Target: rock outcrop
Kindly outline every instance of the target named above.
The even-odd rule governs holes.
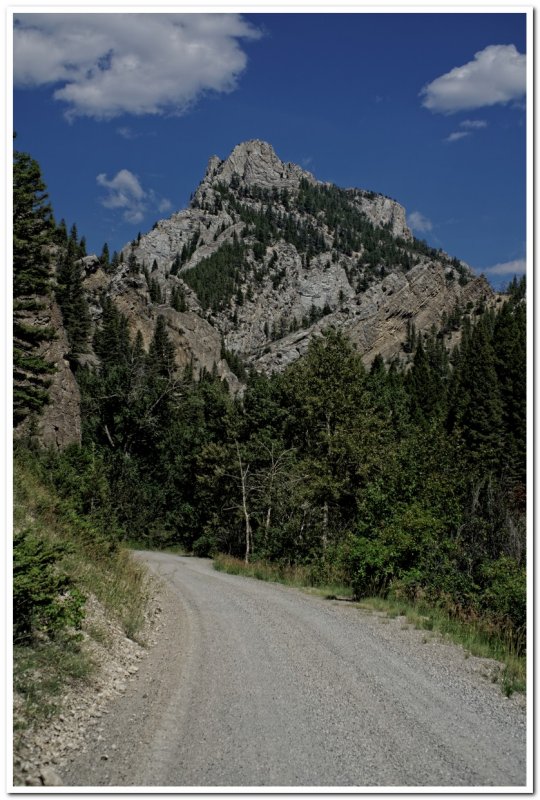
[[[41,344],[37,351],[38,355],[56,368],[50,377],[49,402],[38,417],[29,416],[14,430],[15,437],[30,436],[46,447],[62,449],[70,444],[81,442],[80,392],[74,375],[67,357],[70,349],[63,323],[60,308],[52,296],[44,297],[40,311],[28,314],[25,323],[29,325],[35,324],[42,328],[51,328],[55,333],[54,338]]]

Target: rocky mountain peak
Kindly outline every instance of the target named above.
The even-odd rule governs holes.
[[[329,324],[346,331],[368,364],[378,353],[390,358],[405,354],[402,346],[413,321],[418,332],[440,326],[455,307],[474,306],[489,297],[490,291],[464,263],[415,239],[406,224],[405,208],[391,198],[362,188],[345,189],[319,181],[299,166],[282,161],[269,143],[257,139],[239,143],[225,160],[213,155],[189,207],[172,215],[123,249],[120,267],[94,285],[95,277],[89,274],[86,284],[98,313],[100,292],[106,291],[129,320],[133,333],[139,329],[148,344],[158,314],[165,317],[177,351],[177,365],[192,363],[196,372],[215,369],[235,390],[239,383],[230,367],[236,360],[265,373],[283,369],[304,354],[311,338]]]
[[[220,184],[234,188],[255,186],[265,189],[283,189],[294,190],[298,189],[301,179],[306,179],[313,183],[317,183],[312,174],[289,162],[284,162],[279,158],[271,145],[265,141],[254,139],[238,144],[223,162],[218,156],[212,156],[209,161],[205,175],[195,195],[196,202],[200,202],[201,196],[210,189]]]

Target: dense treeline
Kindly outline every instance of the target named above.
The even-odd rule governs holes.
[[[59,454],[43,453],[48,478],[77,511],[113,539],[134,539],[156,547],[178,544],[202,556],[219,551],[243,557],[310,566],[315,581],[339,572],[359,596],[374,593],[426,598],[460,617],[479,617],[510,636],[517,648],[525,647],[525,285],[514,281],[502,307],[463,318],[461,345],[448,354],[442,333],[419,335],[411,328],[407,343],[411,363],[408,368],[376,358],[368,371],[349,341],[333,329],[313,341],[306,356],[278,376],[247,375],[243,400],[232,398],[227,386],[211,373],[194,380],[190,368],[178,375],[164,317],[157,318],[153,339],[146,351],[141,335],[131,337],[127,321],[109,298],[102,298],[102,315],[91,344],[101,363],[98,369],[74,365],[82,394],[83,443]],[[82,314],[82,331],[69,310],[79,297],[79,278],[68,246],[58,274],[58,291],[75,352],[80,352],[89,334]],[[206,263],[207,270],[228,269],[225,264]]]
[[[311,565],[318,578],[337,569],[359,595],[396,593],[441,602],[456,615],[480,615],[510,632],[521,647],[525,622],[525,322],[524,285],[514,283],[499,313],[488,311],[464,326],[461,344],[449,357],[438,335],[419,336],[409,371],[376,359],[368,372],[356,352],[340,333],[330,330],[313,342],[306,357],[282,374],[268,378],[252,373],[242,402],[232,399],[225,385],[208,373],[195,383],[188,371],[178,378],[164,321],[158,317],[153,341],[145,353],[140,337],[131,341],[125,320],[110,301],[104,303],[103,321],[93,343],[103,362],[99,372],[78,371],[83,396],[84,444],[51,461],[51,474],[62,491],[79,494],[81,510],[111,518],[120,536],[143,540],[155,546],[179,544],[203,556],[219,550],[242,557]]]

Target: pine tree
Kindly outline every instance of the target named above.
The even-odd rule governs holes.
[[[526,384],[527,380],[526,357],[526,306],[520,297],[521,293],[516,282],[512,289],[514,293],[503,306],[496,319],[493,331],[493,346],[496,359],[495,368],[497,373],[502,404],[502,416],[505,444],[504,459],[512,476],[525,484],[526,456]]]
[[[410,398],[412,418],[417,422],[431,419],[443,406],[445,392],[442,377],[431,363],[421,338],[416,347],[412,368],[408,374],[406,384]]]
[[[131,251],[128,260],[128,269],[131,274],[137,274],[140,270],[135,254]],[[120,255],[123,256],[123,254]]]
[[[171,267],[170,274],[174,276],[177,275],[181,267],[181,261],[180,254],[177,252],[174,260]]]
[[[489,331],[489,322],[483,317],[463,342],[453,377],[448,422],[449,428],[458,434],[466,447],[469,461],[485,471],[496,468],[500,461],[503,440],[502,435],[503,409],[496,367],[496,359]]]
[[[90,314],[82,283],[81,267],[75,256],[76,241],[70,239],[64,252],[60,257],[57,272],[57,285],[56,294],[62,313],[64,324],[73,355],[77,355],[86,351],[90,329]]]
[[[14,293],[15,297],[46,294],[49,285],[50,271],[50,260],[45,247],[50,244],[52,236],[52,212],[38,163],[27,154],[16,151],[14,155],[13,190],[13,243]]]
[[[148,354],[148,362],[149,368],[153,374],[165,377],[170,377],[173,373],[175,369],[175,353],[174,346],[169,337],[165,317],[162,315],[158,315],[153,337],[150,344]]]
[[[39,413],[48,400],[49,375],[54,371],[54,366],[44,360],[39,354],[39,345],[54,338],[54,332],[51,328],[38,324],[35,313],[44,307],[43,297],[49,292],[50,260],[48,249],[54,234],[52,214],[38,163],[27,154],[16,151],[14,155],[13,176],[13,244],[14,340],[13,351],[14,373],[14,424],[19,424],[31,413]]]
[[[94,350],[104,365],[124,365],[129,361],[130,341],[127,318],[119,312],[112,300],[106,296],[101,300],[102,312],[101,324],[95,333],[93,342]]]
[[[110,257],[108,244],[105,242],[103,246],[102,251],[100,257],[100,263],[105,271],[108,271],[110,264]]]
[[[58,224],[55,231],[54,236],[55,240],[59,245],[64,246],[67,244],[68,238],[67,228],[65,220],[62,218]]]
[[[172,291],[170,304],[172,308],[179,312],[184,312],[187,310],[187,306],[185,294],[183,287],[174,287]]]

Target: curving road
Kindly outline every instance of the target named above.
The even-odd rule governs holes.
[[[89,744],[86,752],[78,755],[63,775],[66,786],[232,787],[523,786],[526,781],[525,712],[478,673],[484,662],[465,658],[460,648],[427,639],[424,633],[408,628],[400,620],[384,621],[348,604],[332,602],[285,587],[216,572],[208,560],[145,552],[136,554],[166,585],[162,611],[168,625],[127,690],[110,708],[103,739]]]

